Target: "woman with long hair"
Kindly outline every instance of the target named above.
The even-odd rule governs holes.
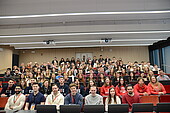
[[[115,89],[116,91],[117,96],[122,97],[126,92],[126,84],[124,79],[123,78],[122,76],[119,80],[119,82]]]
[[[121,101],[119,97],[117,95],[116,97],[116,92],[114,88],[115,87],[111,87],[110,89],[109,87],[109,94],[105,101],[105,111],[108,111],[108,104],[121,104]]]
[[[149,89],[151,94],[155,94],[162,95],[166,94],[166,91],[163,85],[159,82],[158,82],[156,77],[155,76],[151,76],[150,81],[149,85],[148,83],[148,87]]]
[[[98,87],[96,85],[95,81],[94,80],[90,80],[86,88],[85,94],[86,92],[85,96],[89,94],[90,94],[90,87],[94,86]],[[99,94],[99,91],[97,87],[97,90],[97,94]]]
[[[104,84],[100,89],[100,95],[103,96],[108,96],[109,94],[109,89],[110,87],[114,87],[111,82],[110,78],[108,77],[106,77],[104,83]]]

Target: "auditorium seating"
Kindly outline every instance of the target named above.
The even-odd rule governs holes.
[[[104,105],[84,105],[84,113],[94,113],[92,112],[97,113],[104,113]]]
[[[158,103],[157,106],[157,113],[164,112],[165,112],[168,113],[166,112],[170,113],[170,103]]]
[[[129,111],[129,105],[127,104],[110,104],[112,105],[108,105],[108,113],[128,113]]]
[[[6,104],[9,97],[0,97],[0,109],[4,109]]]
[[[151,95],[149,96],[142,96],[141,99],[141,103],[153,103],[154,106],[158,105],[156,104],[159,103],[159,96],[157,95]]]
[[[61,105],[60,108],[60,113],[80,113],[81,109],[82,108],[78,105]]]
[[[132,106],[132,113],[139,112],[153,112],[153,104],[151,103],[134,103]]]
[[[170,85],[164,85],[165,89],[168,95],[169,93],[170,95]]]
[[[161,95],[159,99],[161,100],[159,102],[161,103],[165,102],[169,102],[170,104],[170,95]]]

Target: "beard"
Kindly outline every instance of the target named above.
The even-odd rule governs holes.
[[[22,91],[15,91],[16,94],[18,94]]]
[[[130,95],[134,93],[132,92],[128,92]]]

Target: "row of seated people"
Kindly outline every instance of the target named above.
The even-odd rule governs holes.
[[[117,95],[120,96],[121,96],[126,93],[125,87],[129,83],[125,81],[124,77],[120,77],[118,82],[114,85],[113,86],[112,81],[109,77],[105,77],[105,79],[103,83],[102,87],[98,88],[97,93],[102,94],[100,95],[104,96],[108,95],[108,89],[111,87],[115,87],[117,92]],[[158,94],[156,90],[163,90],[161,91],[165,93],[165,89],[163,85],[157,81],[157,79],[158,77],[153,76],[150,78],[152,78],[146,89],[147,89],[148,94]],[[80,83],[78,78],[76,78],[74,83],[77,85],[78,92],[84,96],[82,97],[84,97],[89,94],[89,91],[90,87],[94,85],[98,87],[96,84],[97,83],[93,80],[90,80],[86,88],[83,83]],[[9,96],[13,94],[14,94],[15,85],[13,80],[11,79],[6,86],[3,87],[1,92],[1,96]],[[58,82],[55,83],[58,85],[61,95],[62,93],[64,97],[65,96],[70,92],[69,89],[69,84],[67,83],[65,83],[65,81],[63,77],[60,77]],[[32,85],[35,81],[36,83],[36,79],[32,79],[34,78],[30,79],[30,83],[28,87],[27,88],[26,83],[25,81],[21,81],[20,85],[22,89],[22,93],[26,95],[27,96],[34,91],[32,89]],[[51,87],[51,86],[53,83],[50,85],[48,80],[45,80],[42,86],[40,84],[40,92],[46,96],[50,94],[52,90]],[[138,79],[138,84],[136,84],[136,86],[139,84],[140,80],[143,81],[142,84],[145,83],[147,81],[143,80],[145,79],[141,77],[139,78]],[[142,85],[142,87],[138,90],[145,88],[145,84],[144,86]],[[155,81],[154,79],[155,77]],[[135,85],[134,83],[133,85]],[[161,85],[158,85],[159,84]],[[157,87],[158,86],[160,87]],[[156,88],[158,89],[155,89]]]
[[[144,82],[143,78],[142,78],[138,80],[138,84],[137,84],[133,87],[134,86],[130,85],[125,86],[125,92],[123,95],[119,96],[117,94],[116,88],[113,87],[115,86],[109,86],[109,79],[106,79],[106,84],[102,87],[107,87],[108,89],[105,96],[107,97],[105,101],[103,101],[103,97],[101,95],[97,94],[97,87],[95,86],[91,86],[89,90],[90,90],[90,93],[84,98],[77,90],[77,85],[73,83],[69,85],[70,91],[71,92],[64,97],[60,92],[57,84],[53,84],[52,88],[52,92],[46,97],[41,93],[39,91],[39,86],[36,82],[32,84],[33,93],[31,93],[26,99],[26,96],[25,95],[21,93],[21,86],[16,86],[15,89],[15,94],[9,97],[8,101],[5,107],[5,110],[19,110],[23,108],[23,106],[25,110],[33,110],[37,109],[35,108],[37,104],[54,105],[56,105],[56,109],[60,109],[60,105],[69,104],[77,104],[83,107],[83,99],[85,105],[100,105],[105,104],[105,110],[108,111],[108,104],[121,104],[121,103],[130,105],[129,106],[129,111],[131,111],[133,102],[134,103],[140,103],[140,99],[139,95],[149,95],[150,93],[147,87],[144,83]],[[152,81],[150,84],[153,89],[157,94],[161,95],[166,94],[166,92],[162,85],[160,84],[162,83],[157,82],[155,77],[154,75],[151,79]],[[122,81],[121,83],[123,83],[123,78]],[[152,82],[154,82],[155,81],[154,85]],[[161,89],[158,88],[160,87]],[[25,103],[25,107],[24,106]]]

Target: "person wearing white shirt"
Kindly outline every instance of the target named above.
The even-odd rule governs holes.
[[[103,105],[103,97],[95,92],[97,92],[97,87],[95,86],[91,86],[90,89],[90,94],[85,97],[85,105]]]
[[[15,94],[9,97],[9,98],[5,106],[5,109],[3,110],[19,110],[23,109],[25,103],[25,99],[26,99],[25,95],[22,94],[21,91],[22,90],[20,86],[16,86],[15,89]]]
[[[114,87],[111,87],[109,90],[109,94],[105,101],[105,111],[108,111],[108,104],[121,104],[121,101],[119,97],[115,95],[117,94],[116,93]]]
[[[53,84],[52,89],[52,93],[51,94],[47,96],[45,103],[45,105],[56,105],[56,109],[59,110],[60,109],[60,105],[64,105],[64,97],[59,91],[59,89],[57,85],[55,84]]]

